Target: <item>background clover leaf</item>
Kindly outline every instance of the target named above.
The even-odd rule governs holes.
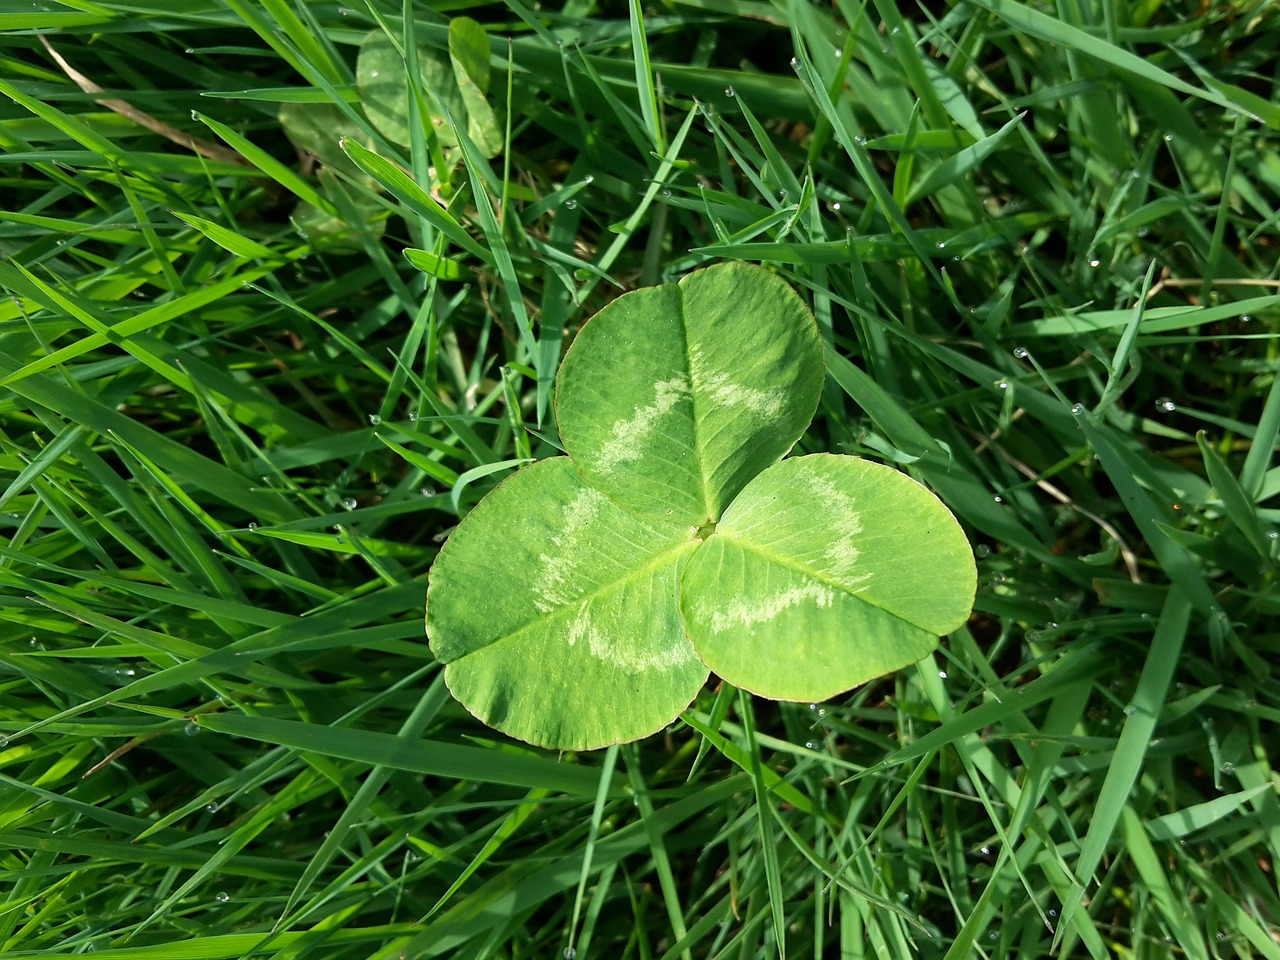
[[[562,364],[556,392],[561,434],[568,454],[522,470],[495,489],[460,524],[431,568],[427,628],[451,690],[480,720],[521,739],[559,749],[583,749],[640,738],[668,724],[691,701],[711,670],[735,685],[774,699],[821,700],[920,659],[967,619],[977,586],[974,559],[957,521],[929,490],[892,468],[848,456],[818,454],[782,460],[814,415],[823,372],[822,344],[812,314],[786,283],[759,267],[733,263],[696,272],[680,283],[638,290],[618,298],[585,325]]]
[[[467,134],[486,157],[494,157],[502,150],[502,129],[487,99],[489,81],[488,36],[481,25],[467,18],[455,18],[450,27],[448,60],[427,45],[418,45],[416,52],[426,113],[442,145],[453,147],[459,143],[455,125],[465,123]],[[410,138],[405,58],[390,37],[382,31],[373,31],[362,41],[357,59],[356,76],[361,104],[369,119],[383,136],[397,144],[408,145]]]
[[[678,283],[632,291],[609,304],[584,326],[563,361],[557,384],[557,410],[561,439],[585,480],[615,500],[642,512],[663,515],[698,525],[716,522],[727,505],[755,474],[784,455],[796,443],[813,418],[823,380],[823,349],[815,320],[805,304],[784,281],[759,267],[734,262],[694,272]]]

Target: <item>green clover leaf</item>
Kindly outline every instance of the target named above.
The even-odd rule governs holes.
[[[459,139],[453,123],[465,123],[467,134],[486,158],[496,156],[503,148],[502,128],[487,98],[490,74],[488,37],[483,27],[471,18],[459,17],[450,21],[448,61],[425,44],[415,49],[426,116],[443,146],[456,147]],[[361,43],[356,66],[356,79],[361,104],[368,118],[383,136],[397,144],[408,145],[410,137],[405,58],[390,37],[380,30],[369,33]]]
[[[679,283],[634,291],[615,300],[585,325],[561,364],[555,405],[567,454],[522,469],[486,496],[453,532],[430,571],[427,604],[428,639],[455,697],[482,721],[521,740],[557,749],[588,749],[641,738],[666,726],[694,699],[711,670],[736,686],[773,699],[825,699],[927,656],[942,635],[966,622],[976,589],[976,569],[968,542],[952,514],[926,488],[892,468],[847,456],[820,454],[783,459],[813,418],[824,374],[822,344],[813,315],[786,283],[757,266],[726,264],[695,272]]]

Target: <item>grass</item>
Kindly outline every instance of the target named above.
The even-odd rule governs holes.
[[[21,958],[615,957],[1280,957],[1277,567],[1280,407],[1280,123],[1274,55],[1280,20],[1269,4],[804,3],[675,0],[662,6],[390,3],[72,0],[0,11],[0,529],[0,955]],[[557,452],[549,401],[558,360],[577,327],[616,294],[725,258],[766,263],[804,292],[828,341],[828,382],[804,451],[838,450],[896,463],[941,495],[970,533],[981,574],[975,617],[929,660],[830,704],[775,704],[710,686],[665,735],[592,754],[552,756],[493,735],[451,700],[422,636],[425,572],[456,519],[523,459]],[[413,57],[447,48],[449,16],[484,22],[504,150],[491,161],[468,140],[446,159],[416,80],[407,101],[412,143],[390,143],[371,122],[353,75],[360,39],[385,27]],[[294,146],[280,120],[282,104],[329,105],[308,148]]]

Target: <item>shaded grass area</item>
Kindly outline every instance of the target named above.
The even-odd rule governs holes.
[[[1077,956],[1280,956],[1277,629],[1277,434],[1280,430],[1276,13],[1263,5],[893,4],[746,2],[458,7],[113,0],[0,11],[0,529],[0,952],[6,957],[470,957]],[[617,294],[725,258],[769,264],[811,301],[828,345],[828,382],[803,452],[834,450],[896,463],[936,491],[963,522],[980,561],[976,615],[929,660],[833,703],[776,704],[709,687],[665,735],[597,753],[555,757],[497,737],[451,700],[422,636],[425,571],[456,520],[522,458],[556,453],[551,378],[576,328]],[[447,50],[449,16],[484,22],[505,149],[496,160],[440,146],[417,81],[405,91],[412,143],[390,142],[361,103],[355,52],[368,32],[386,28],[413,55]],[[283,104],[325,109],[302,148],[285,135]]]

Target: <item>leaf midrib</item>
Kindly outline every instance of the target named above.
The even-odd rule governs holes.
[[[764,559],[777,565],[800,573],[818,582],[832,587],[854,599],[916,629],[925,630],[935,635],[931,628],[915,623],[904,616],[852,591],[849,587],[827,576],[818,575],[810,568],[799,562],[773,552],[757,542],[736,531],[737,536],[731,537],[718,529],[707,542],[717,537],[723,538],[726,543],[741,545],[745,548],[749,547]]]
[[[566,611],[580,610],[583,606],[619,586],[638,579],[653,572],[683,551],[693,552],[702,546],[702,542],[692,538],[680,542],[663,551],[647,563],[630,571],[624,576],[601,585],[594,591],[579,597],[527,622],[516,629],[495,637],[485,643],[472,647],[455,659],[447,661],[446,665],[459,663],[474,654],[498,644],[518,637],[538,626],[564,615]],[[677,582],[676,589],[676,612],[679,614],[680,586]]]

